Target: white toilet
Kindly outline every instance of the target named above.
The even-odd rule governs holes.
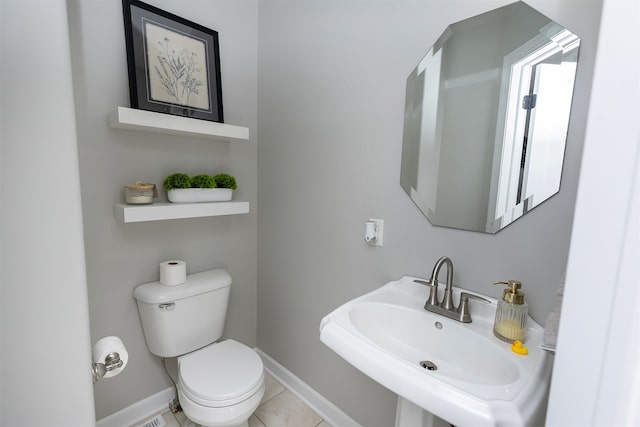
[[[217,269],[188,275],[186,283],[176,286],[166,286],[156,282],[140,285],[134,291],[148,348],[153,354],[163,357],[178,357],[178,397],[184,413],[191,421],[206,426],[245,426],[249,417],[259,405],[265,390],[263,364],[261,359],[254,350],[232,339],[216,342],[221,337],[224,326],[232,279],[225,270]]]

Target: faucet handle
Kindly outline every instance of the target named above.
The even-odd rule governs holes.
[[[468,302],[468,299],[472,299],[484,302],[490,304],[491,302],[489,299],[465,292],[461,292],[460,294],[460,298],[461,302],[463,301]]]
[[[425,304],[425,310],[428,305],[437,306],[438,304],[438,295],[437,297],[438,289],[438,284],[437,280],[430,280],[424,281],[426,280],[415,279],[414,282],[420,284],[427,286],[430,288],[429,296]]]
[[[460,316],[461,322],[466,323],[471,322],[471,316],[468,305],[469,299],[474,299],[486,303],[490,303],[491,301],[485,298],[475,295],[464,292],[460,292],[460,303],[457,311]]]
[[[436,289],[438,285],[437,280],[435,284],[432,284],[431,280],[428,280],[414,279],[413,282],[416,283],[424,285],[430,287],[436,287]]]

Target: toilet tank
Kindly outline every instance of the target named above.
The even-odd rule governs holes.
[[[148,348],[153,354],[163,357],[174,357],[190,352],[214,342],[222,336],[230,291],[231,277],[224,269],[216,269],[188,275],[185,283],[177,286],[166,286],[158,282],[142,284],[135,288],[134,295],[137,303]]]

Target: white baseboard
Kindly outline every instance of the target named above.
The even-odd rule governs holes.
[[[290,391],[310,407],[328,423],[335,427],[361,427],[358,423],[336,406],[317,392],[288,370],[258,348],[254,349],[261,356],[266,371],[270,374]]]
[[[169,410],[169,403],[175,396],[175,391],[172,386],[166,389],[112,414],[97,421],[96,427],[125,427],[140,422],[157,414]]]
[[[360,427],[360,425],[340,409],[321,395],[284,367],[258,348],[254,348],[262,359],[266,371],[270,374],[291,392],[311,408],[328,423],[335,427]],[[126,427],[168,410],[169,403],[175,396],[174,388],[170,387],[97,421],[96,427]]]

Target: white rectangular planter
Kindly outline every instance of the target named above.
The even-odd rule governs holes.
[[[189,203],[212,202],[231,201],[233,190],[226,188],[215,188],[211,189],[195,188],[189,188],[187,189],[178,189],[168,190],[167,193],[169,201],[173,203]]]

